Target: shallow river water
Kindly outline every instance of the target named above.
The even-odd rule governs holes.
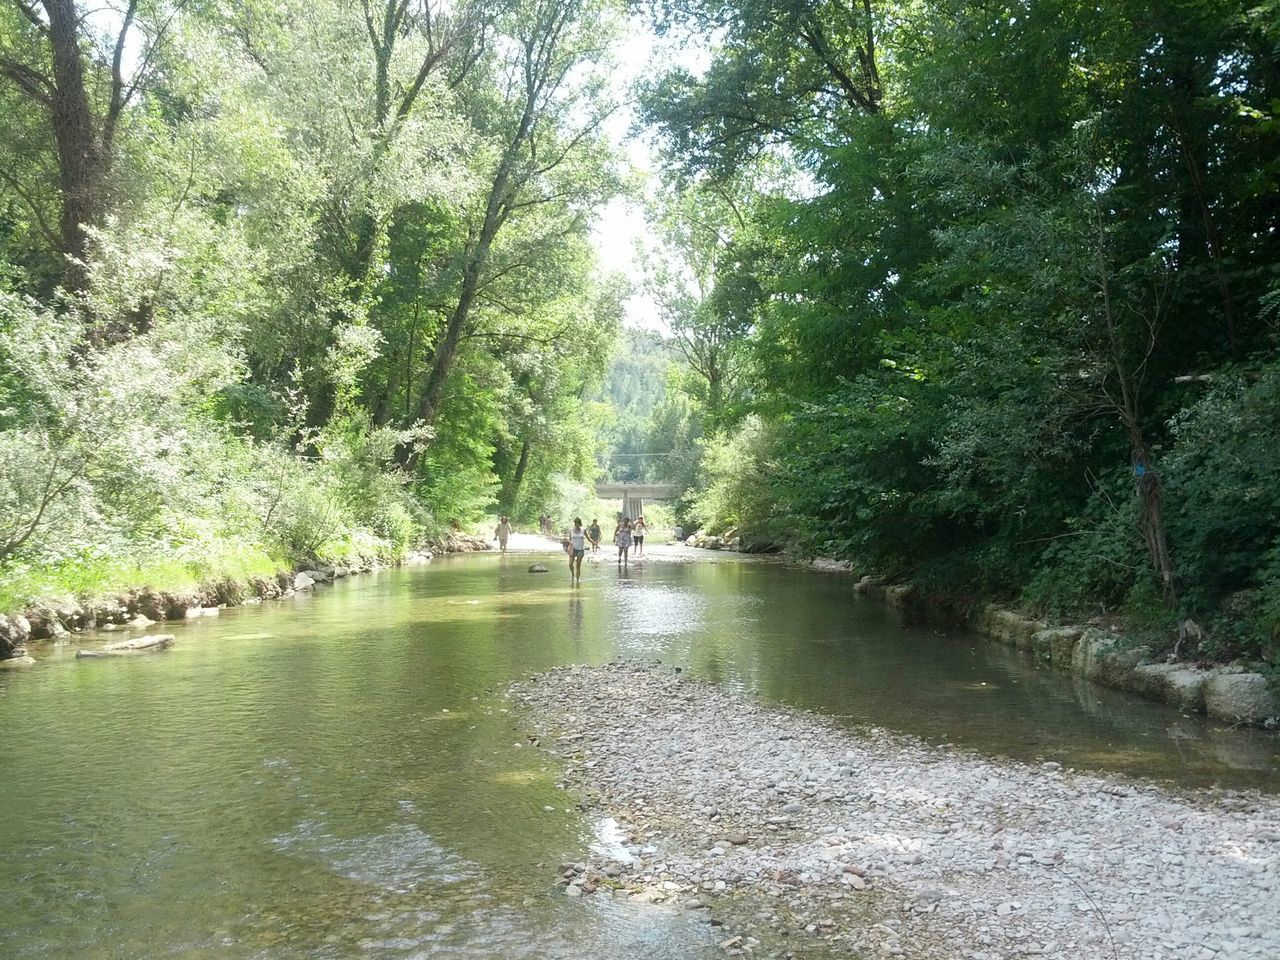
[[[37,666],[0,679],[0,957],[443,958],[714,957],[718,932],[679,910],[595,898],[571,901],[552,887],[558,865],[610,840],[610,825],[576,810],[503,692],[510,682],[556,664],[652,657],[763,697],[991,754],[1150,777],[1185,786],[1280,789],[1280,746],[1271,734],[1232,730],[1042,670],[1022,655],[958,631],[902,626],[884,606],[854,597],[849,577],[730,556],[674,553],[619,571],[611,562],[587,563],[581,587],[569,586],[562,558],[548,558],[551,575],[529,575],[530,554],[444,558],[425,568],[380,572],[286,601],[225,611],[222,617],[160,628],[179,635],[173,651],[131,658],[74,661],[74,645],[36,647]]]

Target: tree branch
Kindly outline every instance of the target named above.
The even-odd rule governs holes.
[[[0,57],[0,73],[8,76],[26,96],[45,107],[51,107],[52,101],[53,83],[47,76],[23,64],[5,57]]]
[[[15,5],[26,19],[30,21],[43,35],[48,36],[49,32],[49,26],[42,20],[41,20],[38,13],[33,6],[23,0],[13,0]]]
[[[27,206],[35,218],[37,228],[49,244],[55,248],[61,244],[61,237],[49,224],[39,206],[31,195],[14,176],[7,171],[0,169],[0,177]]]
[[[114,47],[111,70],[111,89],[107,120],[108,127],[113,127],[123,107],[124,81],[121,70],[125,45],[137,11],[138,0],[130,0]]]

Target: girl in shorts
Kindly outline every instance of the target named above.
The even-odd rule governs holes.
[[[569,565],[571,577],[571,581],[580,581],[582,560],[584,556],[587,536],[580,517],[575,517],[573,527],[569,534]]]

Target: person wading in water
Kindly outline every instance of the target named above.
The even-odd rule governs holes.
[[[644,551],[644,539],[647,532],[647,526],[643,516],[639,516],[635,523],[633,533],[634,543],[636,548],[637,556],[642,556]]]
[[[632,541],[632,521],[624,516],[615,532],[615,541],[618,546],[618,565],[627,565],[629,551]]]
[[[587,536],[586,532],[583,528],[581,518],[575,517],[573,527],[569,534],[569,567],[572,581],[580,581],[581,575],[581,567],[584,555]]]
[[[501,516],[499,523],[495,530],[495,538],[498,540],[501,552],[505,552],[507,548],[508,540],[512,531],[512,527],[507,516]]]

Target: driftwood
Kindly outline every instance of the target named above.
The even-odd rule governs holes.
[[[160,634],[143,636],[115,642],[107,645],[97,650],[78,650],[76,654],[77,659],[88,658],[102,658],[114,656],[122,656],[167,649],[175,643],[175,637],[171,634]]]

